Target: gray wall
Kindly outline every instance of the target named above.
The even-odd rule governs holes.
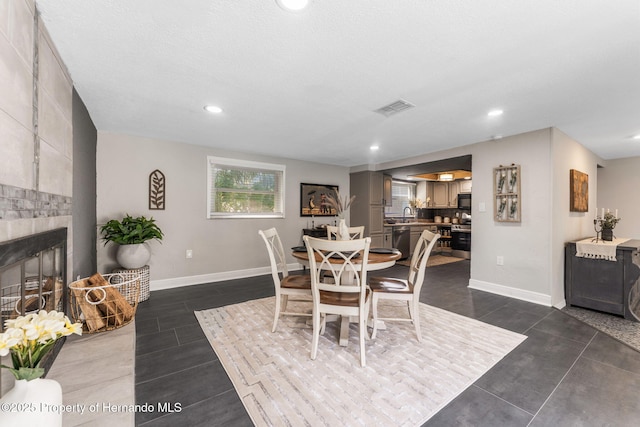
[[[96,157],[97,131],[82,100],[74,89],[72,102],[73,106],[73,205],[72,209],[73,239],[74,252],[72,277],[87,277],[97,272],[96,237]]]
[[[113,218],[120,218],[126,214],[153,216],[166,235],[161,244],[153,241],[149,244],[152,254],[150,265],[151,289],[196,283],[200,283],[244,275],[264,274],[269,263],[265,247],[257,231],[276,226],[286,249],[300,244],[302,230],[310,222],[310,218],[300,217],[300,182],[338,185],[342,194],[349,194],[349,168],[243,153],[234,153],[196,145],[98,131],[97,162],[97,221],[99,225]],[[281,164],[286,165],[285,194],[285,219],[206,219],[206,193],[207,159],[208,155]],[[148,210],[148,177],[156,169],[162,170],[166,179],[166,210]],[[115,266],[115,245],[110,244],[104,247],[101,241],[97,244],[99,272],[110,272]],[[187,260],[184,253],[188,249],[193,250],[193,258]],[[316,218],[316,224],[327,223],[333,218],[322,220]]]
[[[618,208],[618,214],[621,219],[614,231],[615,237],[626,238],[640,238],[640,157],[632,157],[607,161],[603,163],[604,167],[598,170],[598,196],[597,205],[599,209],[609,209],[613,212]]]
[[[590,212],[595,207],[596,193],[596,170],[599,159],[576,141],[554,128],[548,128],[507,137],[499,140],[487,141],[404,160],[378,165],[379,170],[467,155],[473,155],[472,222],[471,275],[470,282],[471,287],[547,305],[564,306],[563,255],[564,242],[588,236],[593,219],[587,214],[569,213],[569,169],[573,168],[588,173],[592,179],[590,187]],[[514,163],[521,166],[521,223],[500,223],[493,220],[493,168]],[[497,256],[504,256],[504,265],[497,266]],[[484,212],[480,209],[481,203],[485,208]]]

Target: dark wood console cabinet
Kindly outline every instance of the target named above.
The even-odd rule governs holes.
[[[632,239],[617,246],[616,253],[616,261],[576,257],[576,242],[570,242],[566,244],[565,253],[565,295],[567,305],[582,307],[622,316],[626,319],[640,322],[640,240]]]

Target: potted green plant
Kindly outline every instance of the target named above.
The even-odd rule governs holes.
[[[147,218],[143,216],[133,217],[127,214],[122,220],[111,219],[99,229],[106,244],[112,242],[119,245],[116,255],[116,259],[121,266],[128,269],[133,269],[140,268],[147,264],[150,258],[150,252],[145,242],[155,239],[161,241],[164,235],[153,218]]]
[[[613,230],[621,218],[616,217],[615,215],[609,212],[606,212],[602,220],[602,240],[608,241],[612,241],[614,236],[613,235]]]

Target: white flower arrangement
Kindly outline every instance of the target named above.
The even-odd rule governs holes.
[[[33,313],[5,321],[5,332],[0,334],[0,356],[5,356],[10,353],[12,360],[13,368],[1,364],[0,367],[8,368],[18,380],[23,379],[30,380],[38,378],[44,375],[44,369],[38,366],[40,362],[60,337],[73,334],[82,335],[82,323],[71,323],[68,317],[63,313],[53,310],[49,312],[42,310],[37,313]]]

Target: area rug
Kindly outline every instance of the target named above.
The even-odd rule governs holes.
[[[582,308],[570,306],[566,306],[561,311],[605,333],[639,351],[640,351],[640,322],[637,322],[625,319],[622,317]]]
[[[328,322],[325,333],[320,339],[317,360],[310,360],[312,330],[304,317],[286,317],[280,320],[277,332],[271,333],[275,297],[271,297],[194,313],[224,367],[253,422],[258,426],[420,426],[522,342],[527,337],[421,303],[420,310],[423,341],[418,343],[413,325],[407,322],[388,323],[385,330],[380,330],[375,340],[369,340],[366,345],[367,367],[361,368],[359,361],[358,325],[351,325],[348,347],[339,347],[337,322]],[[395,314],[403,307],[396,304],[386,309],[386,315]]]
[[[461,261],[464,259],[461,258],[450,256],[436,254],[430,256],[427,262],[427,267],[432,267]],[[406,266],[410,266],[411,260],[409,257],[408,259],[397,261],[397,265],[398,264]]]

